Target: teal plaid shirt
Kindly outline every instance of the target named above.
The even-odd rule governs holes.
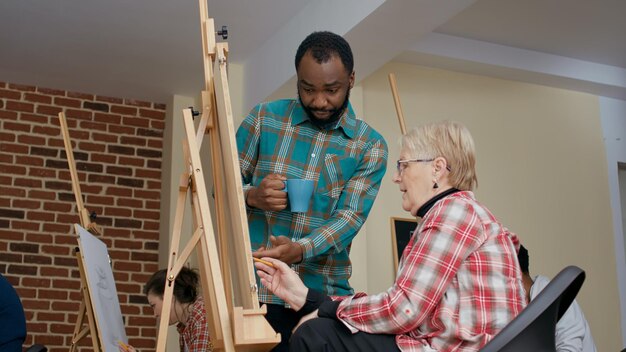
[[[248,221],[253,252],[262,246],[270,247],[269,235],[286,236],[301,244],[304,248],[303,261],[292,266],[308,288],[320,290],[329,295],[346,295],[354,293],[348,281],[352,273],[349,252],[352,240],[366,220],[378,192],[381,181],[385,173],[388,152],[386,143],[381,135],[364,122],[356,118],[351,106],[333,128],[323,131],[311,123],[298,100],[287,99],[258,104],[243,121],[236,134],[244,191],[253,186],[257,186],[268,175],[274,173],[283,175],[289,178],[301,178],[315,180],[315,189],[308,213],[291,213],[288,208],[279,212],[248,208]],[[259,298],[261,302],[279,304],[285,303],[259,284]]]

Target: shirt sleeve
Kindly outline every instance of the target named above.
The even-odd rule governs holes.
[[[586,328],[584,323],[585,319],[579,306],[575,300],[574,300],[568,309],[558,322],[556,328],[556,348],[557,352],[583,352],[583,339],[586,332]]]
[[[579,352],[583,351],[583,339],[586,333],[585,320],[584,316],[580,307],[575,300],[574,300],[568,309],[558,322],[556,326],[556,334],[555,338],[556,346],[556,351],[561,352]],[[550,279],[544,276],[536,276],[531,289],[531,299],[533,299],[549,284]]]
[[[251,186],[252,179],[258,158],[259,150],[259,143],[261,131],[259,112],[261,108],[261,103],[251,110],[239,127],[236,133],[236,141],[241,171],[244,192],[246,192]]]
[[[442,200],[432,208],[428,215],[424,219],[412,241],[412,247],[403,259],[396,280],[391,288],[379,294],[359,298],[356,296],[344,299],[337,310],[338,319],[362,332],[384,334],[400,334],[415,330],[429,317],[442,298],[463,262],[481,243],[484,232],[478,219],[470,208],[460,201]]]
[[[303,246],[303,261],[311,260],[319,256],[324,256],[333,251],[340,251],[347,247],[352,241],[365,221],[372,207],[387,167],[387,145],[382,137],[378,136],[370,145],[365,147],[366,151],[355,171],[350,177],[339,197],[336,208],[332,215],[324,224],[313,231],[307,236],[297,241]]]

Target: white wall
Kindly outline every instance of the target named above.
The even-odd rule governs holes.
[[[626,268],[625,249],[626,251],[623,212],[623,206],[620,200],[620,183],[618,179],[618,163],[626,163],[626,101],[601,97],[600,100],[600,107],[604,141],[606,152],[612,214],[612,221],[614,233],[614,250],[616,259],[617,275],[616,279],[619,287],[620,297],[621,328],[622,342],[622,346],[626,346]],[[621,186],[626,188],[626,183],[621,182]]]

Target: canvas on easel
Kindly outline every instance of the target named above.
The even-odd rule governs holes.
[[[203,293],[212,343],[216,351],[267,351],[280,342],[280,335],[275,333],[264,317],[266,310],[258,302],[256,279],[254,275],[247,221],[230,100],[226,67],[228,50],[227,43],[215,43],[214,21],[208,17],[206,0],[199,0],[205,75],[205,89],[202,93],[202,111],[197,130],[193,120],[194,112],[190,109],[183,110],[184,137],[183,152],[186,167],[181,176],[167,268],[167,281],[165,289],[157,343],[157,352],[165,351],[170,308],[172,303],[174,281],[193,249],[197,251]],[[204,172],[200,159],[200,150],[205,133],[209,140],[213,175],[216,222],[212,218]],[[185,202],[190,199],[194,231],[189,241],[181,245],[180,241]]]
[[[74,224],[75,232],[78,237],[79,247],[79,260],[83,269],[86,286],[88,290],[95,321],[95,326],[97,333],[92,332],[93,336],[97,334],[102,352],[115,352],[119,351],[118,345],[120,341],[126,343],[127,338],[113,274],[106,244],[79,225]]]

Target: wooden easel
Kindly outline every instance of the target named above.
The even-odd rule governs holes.
[[[243,191],[241,180],[226,70],[228,47],[226,43],[216,43],[214,22],[208,15],[206,0],[199,0],[205,77],[205,89],[202,93],[202,110],[198,130],[194,126],[192,109],[182,110],[186,136],[183,142],[183,147],[186,169],[181,176],[167,269],[167,282],[164,294],[157,344],[157,352],[165,351],[169,317],[173,294],[174,281],[193,249],[197,250],[203,293],[211,337],[215,351],[267,351],[280,341],[280,335],[275,333],[264,317],[266,308],[259,305],[253,267]],[[205,132],[209,135],[213,170],[217,239],[215,235],[200,156],[200,149]],[[179,251],[183,214],[188,195],[191,203],[194,231],[188,243]],[[234,258],[235,272],[230,269],[229,258]],[[237,274],[237,282],[232,282],[233,273]]]
[[[102,351],[102,342],[99,337],[98,331],[90,295],[87,284],[85,270],[83,261],[77,247],[75,251],[75,255],[77,259],[79,270],[81,284],[80,288],[82,295],[80,306],[70,348],[70,352],[75,352],[78,343],[89,334],[91,334],[93,349],[95,351]],[[99,235],[102,233],[100,227],[94,222],[92,222],[89,212],[84,206],[70,138],[66,119],[64,113],[60,112],[58,115],[71,177],[73,193],[75,197],[81,225],[90,232],[95,235]],[[87,318],[87,325],[83,327],[85,323],[85,318]]]
[[[390,84],[394,101],[396,111],[399,122],[402,135],[406,134],[406,130],[404,117],[402,108],[398,93],[396,77],[394,73],[389,73],[388,77]]]

